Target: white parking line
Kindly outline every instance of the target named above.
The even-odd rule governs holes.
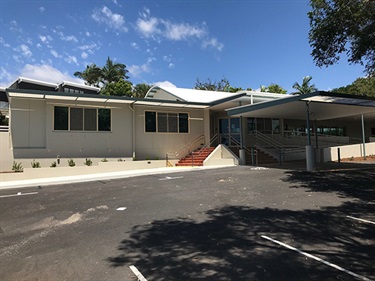
[[[346,216],[349,218],[363,222],[373,224],[375,225],[375,222],[374,222],[367,220],[362,219],[350,216]]]
[[[134,265],[133,265],[129,266],[129,267],[138,279],[140,281],[147,281],[147,280],[138,270]]]
[[[18,192],[17,194],[5,195],[0,196],[0,198],[14,197],[17,196],[31,195],[35,195],[39,193],[37,192],[24,193]]]
[[[290,246],[286,244],[276,240],[264,235],[261,236],[261,237],[286,248],[297,252],[303,255],[320,262],[324,264],[329,266],[346,273],[360,280],[370,281],[372,280],[368,278],[355,273],[351,271],[345,269],[337,265],[326,261],[320,258],[307,253],[300,250],[294,247]]]
[[[165,178],[162,178],[158,179],[162,181],[163,180],[170,180],[183,178],[183,176],[173,177],[166,176]]]

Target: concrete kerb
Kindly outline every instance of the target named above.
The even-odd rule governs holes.
[[[88,182],[100,180],[107,180],[118,179],[141,176],[172,173],[181,172],[185,172],[201,170],[223,168],[229,167],[233,167],[233,165],[227,166],[219,166],[179,167],[169,167],[149,169],[135,170],[115,172],[111,172],[91,174],[57,177],[51,177],[32,179],[28,179],[0,182],[0,190],[20,188],[29,187],[68,184],[73,183]]]

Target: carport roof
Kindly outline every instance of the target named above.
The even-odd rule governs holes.
[[[375,117],[375,97],[360,96],[341,94],[320,91],[309,94],[299,95],[295,95],[281,99],[263,102],[255,104],[242,106],[231,108],[226,110],[229,116],[237,117],[239,116],[248,117],[271,118],[298,119],[302,120],[306,119],[306,102],[309,102],[310,114],[310,119],[315,120],[323,120],[357,116],[361,114],[366,114],[369,116]]]

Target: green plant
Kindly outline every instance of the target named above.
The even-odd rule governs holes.
[[[353,161],[354,159],[353,155],[352,157],[349,158],[350,161]]]
[[[107,162],[109,161],[105,158],[100,161],[102,162]]]
[[[91,159],[86,158],[84,164],[84,165],[88,166],[92,166],[92,162],[93,163]]]
[[[133,161],[137,161],[136,157],[134,155],[133,160]]]
[[[68,165],[71,167],[74,167],[75,165],[75,163],[73,159],[69,159],[68,161]]]
[[[40,162],[35,161],[35,158],[32,163],[31,161],[31,167],[34,168],[41,168]]]
[[[16,163],[18,162],[13,161],[12,170],[16,172],[23,172],[23,169],[21,161],[20,163]]]
[[[57,165],[57,163],[55,161],[51,163],[50,167],[56,167]]]
[[[124,160],[121,158],[120,159],[119,157],[118,162],[121,162],[126,161]]]
[[[159,160],[159,158],[156,154],[155,156],[155,160]]]

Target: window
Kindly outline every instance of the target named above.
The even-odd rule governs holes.
[[[156,132],[156,112],[145,112],[145,131],[148,132]]]
[[[75,131],[82,131],[83,129],[83,108],[70,108],[70,130]]]
[[[172,133],[189,133],[188,117],[188,113],[175,113],[157,112],[153,112],[145,111],[145,131],[148,132]]]
[[[84,111],[84,130],[87,131],[96,131],[97,129],[97,117],[96,119],[97,113],[97,109],[91,109],[85,108]]]
[[[111,110],[109,109],[82,108],[78,107],[68,107],[54,106],[54,130],[86,131],[111,131]]]
[[[187,113],[179,113],[179,133],[187,133],[189,132],[188,115]]]
[[[68,130],[68,107],[55,106],[54,115],[54,126],[55,130]]]
[[[98,130],[101,131],[111,131],[111,110],[109,109],[98,109]]]

